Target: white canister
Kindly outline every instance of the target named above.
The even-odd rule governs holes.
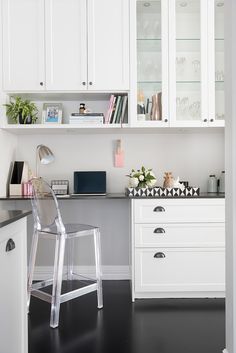
[[[217,179],[215,175],[210,175],[208,179],[208,185],[207,192],[210,193],[217,193]]]
[[[225,193],[225,171],[222,171],[220,176],[219,183],[219,193]]]

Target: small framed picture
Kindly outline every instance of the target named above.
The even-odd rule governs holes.
[[[62,104],[60,103],[44,103],[43,107],[42,118],[42,122],[46,124],[61,124],[62,122]]]

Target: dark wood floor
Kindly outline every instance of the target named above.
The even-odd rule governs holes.
[[[96,294],[92,293],[61,305],[60,329],[50,329],[49,324],[50,306],[46,303],[32,297],[31,313],[29,317],[29,353],[221,353],[225,343],[224,329],[225,325],[224,312],[224,299],[181,299],[137,300],[133,305],[131,301],[129,281],[104,281],[104,309],[99,311],[96,307]]]

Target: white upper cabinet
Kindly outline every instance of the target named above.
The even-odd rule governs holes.
[[[129,15],[129,1],[125,0],[88,0],[88,86],[89,90],[125,90],[129,89]]]
[[[86,0],[45,0],[45,17],[46,51],[46,89],[51,90],[85,90],[87,86],[87,15]]]
[[[2,16],[3,28],[3,90],[15,90],[19,91],[24,90],[36,91],[44,89],[45,80],[44,71],[44,0],[2,0],[2,8],[3,12]]]
[[[93,90],[106,91],[129,90],[129,21],[130,17],[129,8],[130,1],[124,0],[17,0],[3,0],[3,61],[4,91],[36,91],[40,90],[57,91],[74,91]]]

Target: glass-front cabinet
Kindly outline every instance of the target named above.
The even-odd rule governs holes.
[[[214,29],[215,27],[214,35],[214,39],[215,69],[214,73],[215,77],[215,110],[214,115],[215,113],[215,120],[219,123],[217,124],[224,122],[225,118],[225,111],[224,88],[224,0],[214,0]]]
[[[185,127],[224,126],[224,0],[154,0],[152,1],[136,1],[136,78],[137,84],[135,88],[136,104],[136,120],[134,124],[138,126],[162,126]]]
[[[203,12],[203,2],[200,0],[172,0],[170,3],[170,18],[172,18],[170,25],[170,38],[169,42],[170,46],[170,78],[172,81],[170,85],[170,101],[171,107],[170,112],[173,125],[180,126],[202,125],[203,123],[207,123],[207,61],[205,55],[207,47],[207,37],[206,39],[207,25],[204,16],[208,15]]]
[[[140,126],[168,126],[169,123],[168,118],[169,114],[168,109],[168,1],[164,0],[154,1],[137,1],[136,6],[136,40],[137,62],[137,85],[136,89],[137,103],[137,124]]]

